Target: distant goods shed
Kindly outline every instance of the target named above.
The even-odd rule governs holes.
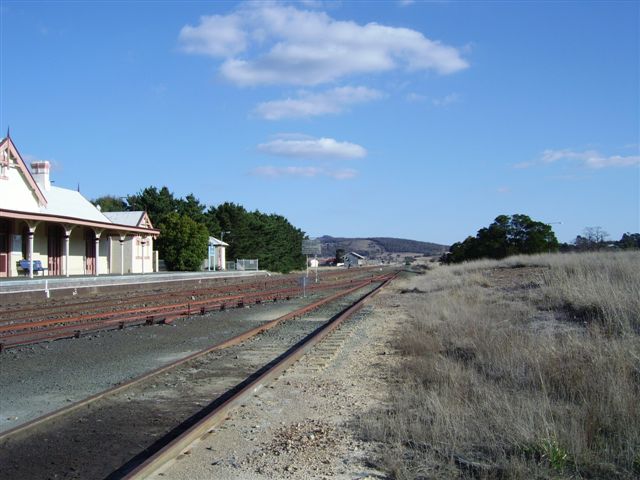
[[[344,255],[344,263],[347,268],[362,266],[366,263],[366,258],[363,256],[355,252],[350,252]]]

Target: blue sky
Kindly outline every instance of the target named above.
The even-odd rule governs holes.
[[[501,214],[523,213],[553,225],[560,241],[570,241],[587,226],[601,226],[616,240],[626,231],[640,232],[640,24],[640,2],[240,2],[2,2],[1,6],[0,129],[11,127],[11,135],[26,160],[51,160],[55,185],[80,189],[87,198],[135,193],[148,185],[167,186],[179,197],[191,192],[208,206],[230,201],[269,213],[280,213],[311,236],[394,236],[448,244],[466,238]]]

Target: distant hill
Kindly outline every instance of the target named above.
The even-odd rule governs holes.
[[[438,255],[448,250],[448,246],[434,243],[405,239],[386,237],[351,238],[323,236],[319,238],[322,248],[322,256],[328,257],[334,256],[337,249],[342,248],[347,252],[352,251],[356,252],[370,258],[378,258],[395,254],[407,254]]]

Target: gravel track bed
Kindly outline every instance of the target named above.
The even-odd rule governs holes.
[[[129,389],[98,401],[80,410],[7,440],[0,451],[0,479],[25,479],[48,478],[71,479],[103,478],[131,459],[208,405],[219,396],[289,348],[331,317],[371,289],[373,285],[323,307],[298,320],[286,322],[240,345],[199,358],[150,379]],[[192,347],[184,355],[200,348],[193,348],[192,339],[185,335],[182,345]],[[157,357],[157,352],[147,349],[147,356]],[[154,327],[150,330],[175,327]],[[221,322],[215,322],[217,331]],[[89,344],[95,340],[83,339]],[[207,341],[205,346],[216,342]],[[100,336],[97,341],[108,337]]]
[[[401,306],[400,288],[407,286],[403,278],[398,278],[332,334],[276,380],[259,391],[226,421],[161,472],[151,476],[149,480],[271,480],[275,479],[298,480],[318,479],[327,480],[381,480],[391,478],[375,466],[380,456],[385,454],[386,445],[366,442],[361,436],[362,420],[381,409],[388,397],[390,385],[394,385],[392,372],[400,358],[390,345],[399,327],[406,322],[406,315]]]
[[[312,299],[295,298],[287,302],[271,303],[180,319],[169,325],[142,326],[101,332],[74,339],[66,339],[7,350],[0,355],[0,433],[49,412],[131,379],[151,370],[237,335],[247,330],[308,304]]]

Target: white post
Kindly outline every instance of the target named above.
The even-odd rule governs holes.
[[[36,230],[29,227],[28,240],[28,249],[29,271],[29,278],[33,278],[33,260],[34,238],[34,230]]]
[[[121,234],[120,233],[119,244],[120,242],[121,268],[121,275],[124,275],[124,243],[126,236]]]
[[[62,224],[65,232],[65,243],[64,252],[65,256],[64,265],[64,274],[67,278],[70,276],[69,267],[70,245],[70,236],[75,226],[70,224]]]
[[[65,234],[65,269],[64,267],[65,272],[65,276],[68,277],[70,276],[69,271],[69,264],[70,242],[70,235],[66,233]]]
[[[100,238],[99,234],[96,234],[95,243],[95,276],[99,276],[99,246]]]
[[[141,249],[142,265],[142,269],[141,271],[143,275],[145,272],[144,266],[145,252],[146,238],[141,237]]]
[[[104,230],[102,229],[98,229],[100,230],[94,230],[95,236],[95,256],[94,254],[95,262],[95,276],[98,276],[100,272],[99,265],[99,257],[100,237]]]

